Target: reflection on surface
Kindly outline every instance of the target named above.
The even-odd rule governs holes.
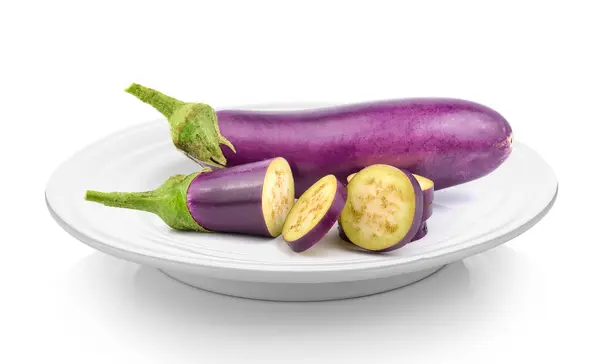
[[[305,339],[334,341],[346,345],[369,335],[376,335],[380,343],[409,341],[423,345],[444,342],[450,335],[454,337],[474,335],[492,321],[500,320],[518,301],[519,294],[523,289],[521,275],[527,268],[527,264],[510,248],[502,246],[490,251],[447,266],[433,275],[417,283],[394,291],[367,297],[339,301],[300,303],[266,302],[224,296],[196,289],[173,280],[152,268],[142,267],[97,252],[84,259],[72,269],[70,276],[70,299],[107,325],[116,338],[127,340],[127,345],[147,347],[149,343],[160,342],[162,346],[171,345],[191,354],[206,345],[227,340],[235,340],[238,345],[248,345],[259,340],[269,339],[272,344],[293,346],[292,342]]]

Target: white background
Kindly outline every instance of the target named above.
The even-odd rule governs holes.
[[[598,297],[598,182],[600,87],[599,24],[595,1],[477,1],[341,2],[311,1],[283,2],[72,1],[2,2],[0,6],[0,104],[2,111],[0,154],[2,165],[0,211],[3,236],[0,240],[0,363],[99,363],[340,362],[344,361],[450,363],[560,362],[597,363],[600,359],[597,348],[600,301]],[[413,96],[454,96],[478,101],[499,110],[513,126],[515,138],[532,146],[553,166],[560,182],[559,198],[550,214],[529,232],[502,246],[449,267],[446,271],[405,289],[363,299],[313,304],[283,304],[234,299],[196,290],[169,280],[158,272],[104,255],[75,240],[54,223],[44,205],[44,186],[52,171],[74,152],[109,133],[158,117],[156,112],[122,91],[132,82],[139,82],[191,101],[203,101],[217,107],[283,101],[356,101]]]

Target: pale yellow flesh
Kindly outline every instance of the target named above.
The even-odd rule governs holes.
[[[352,243],[369,250],[381,250],[392,246],[401,240],[408,232],[413,222],[415,211],[416,196],[411,182],[407,176],[397,168],[386,165],[373,165],[358,172],[351,180],[348,186],[348,198],[340,219],[343,228],[347,235],[352,237]]]
[[[413,174],[413,175],[419,184],[422,191],[424,191],[434,187],[434,182],[431,180],[427,178],[423,177],[419,175]]]
[[[434,182],[431,180],[427,178],[423,177],[419,175],[413,174],[413,175],[418,182],[422,191],[429,189],[434,187]],[[347,181],[349,184],[350,180],[358,173],[353,173],[347,177]]]
[[[268,167],[264,181],[262,193],[262,208],[267,228],[270,234],[275,237],[280,235],[286,218],[294,203],[294,182],[291,169],[287,161],[282,158],[276,158]]]
[[[313,229],[316,225],[323,217],[330,207],[335,197],[337,186],[337,180],[333,175],[329,175],[322,178],[314,184],[302,194],[288,215],[283,228],[283,236],[286,241],[295,241]]]

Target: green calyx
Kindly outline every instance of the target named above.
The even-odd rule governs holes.
[[[216,113],[213,108],[206,104],[200,103],[185,103],[153,89],[136,84],[132,84],[125,91],[135,96],[142,101],[152,106],[168,119],[171,129],[171,137],[175,146],[193,159],[215,166],[225,166],[227,161],[220,147],[221,144],[225,145],[234,152],[236,151],[232,143],[223,136],[220,132]]]
[[[211,232],[198,224],[191,215],[187,206],[187,191],[191,182],[198,174],[210,171],[209,167],[198,172],[187,175],[176,175],[169,178],[158,188],[152,191],[138,192],[102,192],[90,190],[86,191],[85,198],[87,200],[103,204],[107,206],[132,209],[150,212],[156,214],[170,227],[177,230],[185,230],[205,232]]]

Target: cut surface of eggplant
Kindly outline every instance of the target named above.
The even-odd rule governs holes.
[[[267,229],[272,236],[278,236],[281,234],[285,220],[294,203],[294,181],[291,169],[286,160],[282,158],[276,158],[268,167],[263,186],[262,195],[262,209]]]
[[[284,239],[293,251],[298,252],[305,251],[315,244],[328,232],[338,219],[344,206],[345,200],[345,187],[332,175],[327,175],[308,188],[299,198],[290,211],[284,224],[282,234]]]
[[[360,171],[353,177],[348,185],[348,195],[346,204],[340,218],[343,231],[354,244],[365,249],[373,251],[387,251],[396,249],[411,241],[418,231],[421,225],[423,210],[423,194],[416,179],[412,174],[388,165],[372,165]]]

